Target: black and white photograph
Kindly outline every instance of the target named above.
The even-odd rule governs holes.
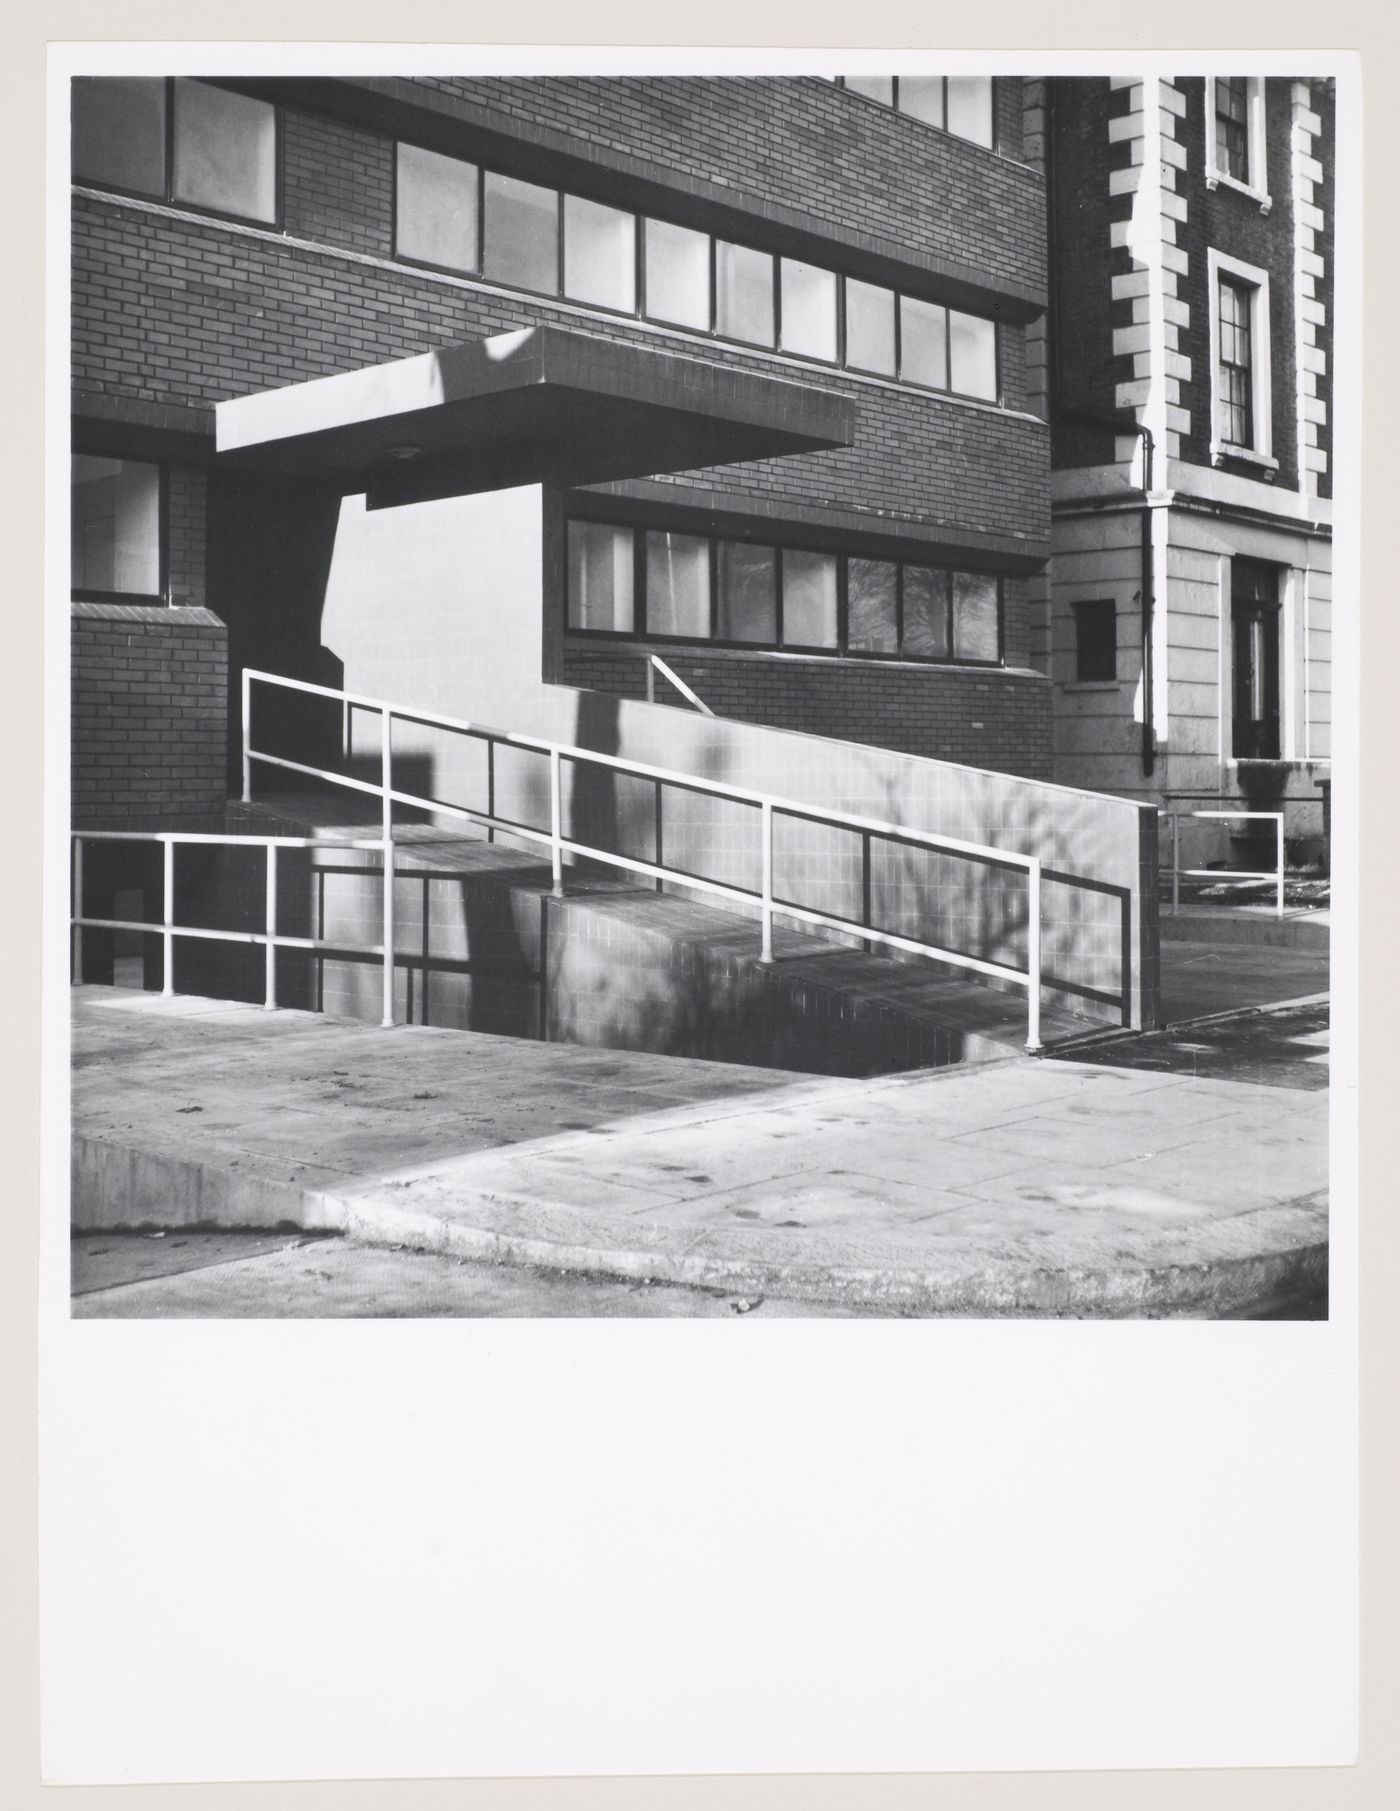
[[[1192,78],[841,73],[788,76],[80,76],[72,81],[72,646],[73,1314],[101,1316],[1323,1317],[1327,1316],[1334,81],[1225,69]]]
[[[932,16],[918,48],[662,48],[436,42],[404,18],[402,43],[55,41],[46,48],[41,1298],[42,1756],[50,1784],[95,1785],[726,1776],[1348,1767],[1357,1750],[1358,900],[1361,539],[1361,60],[1345,51],[939,50]]]

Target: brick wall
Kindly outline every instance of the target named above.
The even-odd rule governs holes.
[[[1027,284],[1041,285],[1045,274],[1039,174],[1011,160],[1021,155],[1021,81],[1010,77],[999,82],[998,128],[1005,154],[1000,155],[839,89],[822,78],[428,78],[422,85],[534,126],[563,130],[574,138],[734,189],[736,196],[786,205],[820,221],[870,232],[922,251],[996,269]]]
[[[1191,361],[1191,377],[1182,381],[1182,403],[1191,413],[1191,428],[1183,437],[1182,456],[1190,463],[1210,464],[1211,400],[1209,249],[1214,249],[1267,271],[1269,278],[1272,400],[1272,454],[1278,461],[1277,486],[1297,488],[1297,369],[1293,313],[1293,201],[1290,172],[1291,82],[1271,79],[1265,85],[1265,121],[1270,211],[1262,214],[1257,200],[1222,183],[1214,189],[1206,187],[1205,80],[1184,78],[1176,84],[1187,102],[1179,133],[1188,147],[1189,161],[1181,181],[1189,212],[1178,228],[1178,242],[1190,259],[1179,293],[1191,310],[1191,324],[1181,343]]]
[[[543,322],[814,384],[850,395],[859,409],[855,445],[802,457],[696,471],[670,480],[680,486],[730,490],[808,505],[828,504],[1037,542],[1048,534],[1046,434],[1041,424],[997,411],[708,342],[700,344],[627,322],[327,251],[290,246],[272,234],[241,233],[104,200],[74,197],[74,382],[87,389],[149,402],[206,406],[233,396],[424,352],[450,341],[481,337]],[[1008,401],[1020,402],[1024,386],[1020,328],[1003,330]]]
[[[718,715],[1041,779],[1051,774],[1050,686],[1037,675],[981,670],[814,661],[778,657],[745,659],[683,654],[667,649],[663,658]],[[624,697],[645,697],[645,665],[640,656],[575,642],[565,647],[564,678],[570,684]],[[656,701],[683,704],[670,686],[658,675]]]
[[[72,607],[72,711],[73,813],[76,826],[116,825],[131,821],[171,823],[222,813],[226,795],[227,638],[223,624],[206,609],[76,603]]]

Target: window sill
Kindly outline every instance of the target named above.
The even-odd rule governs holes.
[[[1213,191],[1222,186],[1243,196],[1256,203],[1261,215],[1268,215],[1272,207],[1272,199],[1267,191],[1253,187],[1222,171],[1211,169],[1206,176],[1206,185],[1208,190]]]
[[[1216,444],[1212,449],[1213,464],[1218,467],[1230,462],[1248,463],[1272,474],[1280,469],[1278,460],[1269,455],[1258,452],[1252,449],[1228,444]]]

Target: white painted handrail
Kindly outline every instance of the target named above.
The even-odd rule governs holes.
[[[392,846],[381,839],[336,839],[208,833],[81,830],[72,832],[73,913],[71,917],[74,983],[81,984],[84,978],[83,930],[88,929],[122,930],[160,936],[162,944],[162,995],[173,996],[173,944],[177,937],[265,946],[265,1010],[277,1007],[276,950],[280,948],[347,951],[381,958],[388,1015],[383,1022],[392,1026],[393,947],[391,915],[381,944],[352,945],[343,940],[302,937],[277,932],[277,851],[283,848],[372,850],[383,854],[387,899],[393,878]],[[176,847],[184,845],[263,849],[265,854],[265,928],[261,933],[180,925],[174,918],[174,862]],[[95,843],[139,843],[162,848],[162,907],[160,920],[132,920],[96,917],[84,914],[84,845]]]
[[[549,848],[553,891],[563,896],[563,856],[571,855],[759,909],[762,962],[771,963],[774,915],[859,937],[1015,984],[1027,990],[1027,1050],[1040,1051],[1040,1000],[1042,980],[1041,858],[822,806],[804,803],[698,775],[517,732],[508,732],[444,714],[411,709],[374,697],[247,668],[242,675],[242,765],[244,802],[251,802],[252,763],[256,762],[380,798],[386,878],[386,943],[392,946],[392,807],[397,804],[467,820]],[[1026,871],[1027,878],[1028,963],[1026,969],[971,956],[777,898],[774,893],[773,824],[779,814],[862,833],[863,897],[869,897],[870,838],[878,836]],[[562,765],[565,760],[601,766],[636,777],[753,806],[760,810],[761,884],[757,892],[592,846],[563,835]],[[550,829],[546,831],[482,810],[410,793],[393,786],[391,739],[395,721],[447,730],[485,741],[534,751],[549,759]],[[254,750],[251,735],[251,688],[253,681],[380,713],[383,724],[380,779],[377,783]],[[385,1024],[392,1023],[391,981],[386,963]]]
[[[1283,918],[1285,906],[1285,885],[1284,816],[1283,812],[1215,810],[1175,811],[1162,807],[1161,814],[1169,819],[1172,829],[1172,913],[1177,914],[1180,902],[1180,879],[1184,876],[1189,878],[1273,880],[1276,888],[1275,916]],[[1275,822],[1276,863],[1274,869],[1266,871],[1248,871],[1232,869],[1182,870],[1179,864],[1179,828],[1182,817],[1216,820],[1256,819]]]
[[[643,657],[646,663],[646,699],[648,703],[655,703],[655,675],[658,671],[695,708],[705,716],[712,717],[716,714],[681,677],[657,654],[647,654]]]

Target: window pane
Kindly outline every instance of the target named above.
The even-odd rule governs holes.
[[[836,357],[836,279],[834,273],[795,260],[781,259],[781,336],[783,350],[833,362]]]
[[[647,535],[647,633],[707,640],[710,635],[710,591],[709,542],[703,537],[651,531]]]
[[[163,198],[165,194],[165,78],[75,78],[72,87],[72,176]]]
[[[835,647],[837,624],[837,563],[836,556],[795,550],[785,550],[783,556],[783,639],[786,646]]]
[[[630,633],[634,626],[633,537],[632,530],[597,523],[571,521],[568,525],[568,621],[571,628]]]
[[[1085,682],[1113,681],[1116,677],[1116,603],[1110,599],[1074,603],[1076,635],[1076,679]]]
[[[764,346],[774,345],[773,255],[725,241],[716,241],[716,330],[725,336]]]
[[[474,271],[478,266],[478,173],[476,165],[402,142],[397,149],[396,251],[403,256],[452,269]]]
[[[160,470],[155,464],[75,455],[72,460],[71,584],[75,591],[117,592],[155,598],[160,592]]]
[[[175,80],[175,106],[173,198],[244,218],[272,222],[276,216],[276,140],[275,109],[271,103],[210,86],[206,83],[183,78]]]
[[[945,124],[942,77],[919,77],[901,76],[899,91],[899,110],[940,128]]]
[[[646,314],[652,318],[705,331],[710,328],[710,242],[707,234],[649,218],[645,224]]]
[[[957,658],[993,662],[999,658],[999,624],[998,585],[995,577],[979,574],[953,573],[954,652]]]
[[[895,297],[893,291],[848,278],[846,282],[846,361],[849,366],[873,373],[895,376]]]
[[[897,566],[892,562],[853,558],[847,561],[848,603],[848,650],[895,654],[898,650],[897,595]]]
[[[565,195],[565,294],[575,299],[631,313],[636,306],[636,218],[633,214],[570,195]]]
[[[994,322],[949,309],[950,389],[957,393],[995,401],[998,394],[996,329]]]
[[[770,547],[723,541],[719,543],[719,639],[774,645],[777,638],[777,579],[775,550]]]
[[[948,573],[939,570],[907,565],[904,569],[904,631],[903,650],[906,655],[927,658],[947,658],[950,652],[948,640]]]
[[[490,172],[485,177],[483,270],[486,276],[510,285],[551,294],[558,292],[558,191]]]
[[[939,389],[947,389],[947,309],[905,295],[900,298],[901,347],[900,374],[903,379]]]
[[[894,91],[893,78],[889,76],[847,76],[843,78],[845,85],[850,91],[861,94],[889,106],[894,105]]]
[[[991,148],[994,139],[993,118],[993,86],[990,77],[948,77],[947,81],[946,130],[974,142]]]

